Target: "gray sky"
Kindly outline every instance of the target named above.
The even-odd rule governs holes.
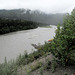
[[[28,8],[32,10],[39,10],[49,13],[63,13],[67,12],[70,13],[75,6],[75,0],[0,0],[0,9],[14,9],[23,8],[27,9]]]

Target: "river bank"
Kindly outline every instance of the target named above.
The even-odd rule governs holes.
[[[55,32],[56,28],[55,30],[56,26],[52,26],[52,28],[41,28],[39,27],[35,29],[27,30],[20,31],[7,34],[1,35],[0,36],[0,63],[4,62],[5,56],[7,59],[7,61],[11,61],[9,60],[14,59],[20,54],[23,54],[25,50],[29,53],[34,52],[32,51],[36,51],[36,49],[30,44],[37,44],[35,45],[42,44],[40,45],[44,44],[45,41],[47,41],[55,36]]]
[[[75,75],[75,70],[74,72],[75,66],[75,65],[65,66],[67,67],[61,67],[60,64],[56,63],[54,56],[51,54],[51,42],[47,42],[46,44],[46,41],[44,45],[39,45],[37,46],[36,44],[32,44],[32,46],[33,46],[39,50],[34,51],[29,54],[25,51],[24,53],[19,55],[16,59],[14,62],[14,60],[9,62],[8,63],[6,58],[5,57],[5,62],[2,64],[0,64],[0,74],[3,75],[7,74],[8,75],[36,75],[34,74],[39,75],[51,75],[49,74],[54,75]]]
[[[45,54],[45,53],[47,53],[47,51],[45,51],[45,49],[48,47],[45,47],[43,48],[43,46],[41,46],[40,49],[29,54],[26,52],[24,54],[21,55],[21,54],[18,56],[15,61],[13,60],[13,61],[9,61],[8,63],[6,58],[5,58],[5,62],[3,64],[0,64],[0,73],[1,75],[7,74],[10,75],[11,74],[17,73],[18,68],[23,65],[26,65],[34,61],[34,60],[36,60]],[[46,43],[46,46],[49,45]],[[43,49],[42,48],[43,48]],[[44,49],[45,48],[45,49]],[[44,50],[43,50],[44,49]]]
[[[54,61],[54,56],[51,54],[50,49],[50,43],[45,43],[44,45],[40,46],[40,48],[36,51],[32,52],[34,53],[27,54],[27,52],[25,52],[22,56],[21,54],[17,57],[16,61],[12,61],[8,63],[7,64],[7,60],[5,58],[5,63],[1,64],[0,65],[0,74],[2,75],[6,74],[11,75],[75,75],[75,70],[74,72],[75,68],[75,65],[68,66],[64,67],[62,67],[55,62],[54,63],[55,59]]]

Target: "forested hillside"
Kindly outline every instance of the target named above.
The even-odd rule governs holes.
[[[59,14],[61,13],[54,14],[50,14],[52,13],[47,14],[43,12],[37,10],[23,9],[14,9],[12,10],[0,10],[0,18],[14,19],[19,19],[31,21],[42,23],[48,24],[57,25],[58,23],[62,24],[63,22],[63,18],[65,14]]]
[[[14,19],[0,19],[0,34],[3,34],[15,31],[24,30],[30,29],[37,28],[37,25],[38,23],[30,21],[27,21],[18,19],[12,20]]]

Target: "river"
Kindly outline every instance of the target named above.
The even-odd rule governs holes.
[[[50,39],[54,37],[55,35],[56,26],[51,26],[51,28],[47,28],[39,27],[35,29],[27,30],[19,31],[6,34],[2,35],[0,35],[0,63],[3,63],[6,56],[7,60],[8,61],[12,59],[15,59],[20,53],[23,54],[25,50],[29,53],[30,53],[34,50],[37,50],[35,49],[34,48],[31,44],[40,44],[38,43],[43,44],[44,44],[45,41],[49,41],[47,40]]]

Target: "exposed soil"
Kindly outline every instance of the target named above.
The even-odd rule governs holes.
[[[43,75],[75,75],[75,66],[72,66],[64,68],[60,67],[56,68],[56,71],[53,73],[51,69],[49,70],[43,70]],[[40,75],[40,69],[37,70],[32,72],[31,73],[30,75]]]
[[[40,68],[33,71],[30,70],[33,69],[29,66],[34,66],[40,62],[44,64],[43,65],[42,67],[46,65],[47,64],[47,60],[53,61],[52,60],[53,57],[50,53],[49,55],[41,57],[40,58],[36,60],[31,63],[28,64],[24,66],[22,66],[17,70],[17,74],[20,75],[41,75],[40,72]],[[43,69],[42,72],[43,70],[43,75],[75,75],[75,65],[72,66],[64,67],[59,66],[61,67],[57,67],[54,73],[53,74],[52,69],[46,70],[48,69]]]

